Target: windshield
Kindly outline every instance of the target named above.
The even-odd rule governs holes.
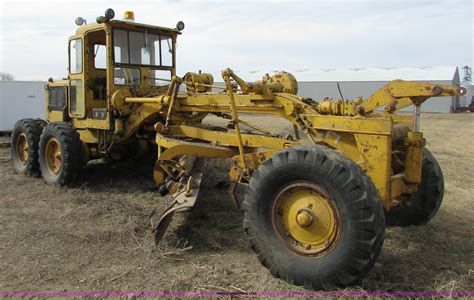
[[[132,31],[115,29],[113,33],[113,40],[114,62],[121,64],[144,65],[148,66],[169,67],[173,67],[173,47],[172,38],[173,37],[157,33],[152,33],[145,31]]]

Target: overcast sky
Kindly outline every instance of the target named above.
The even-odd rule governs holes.
[[[45,80],[49,77],[58,78],[65,77],[67,73],[67,39],[76,29],[75,18],[81,16],[91,23],[109,7],[115,10],[117,18],[121,19],[125,10],[134,10],[136,22],[172,27],[181,19],[187,26],[178,40],[178,73],[201,70],[211,72],[216,76],[224,67],[231,67],[242,75],[283,70],[294,72],[311,69],[372,67],[474,65],[473,52],[473,0],[445,1],[390,0],[302,1],[234,1],[163,0],[157,1],[73,1],[10,1],[0,0],[0,71],[14,74],[17,80]]]

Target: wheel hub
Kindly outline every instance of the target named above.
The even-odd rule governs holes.
[[[27,163],[29,154],[28,151],[29,153],[28,141],[26,136],[23,132],[22,134],[20,134],[18,138],[16,148],[17,146],[17,157],[19,162],[24,165]]]
[[[297,211],[296,220],[298,224],[302,227],[308,227],[312,225],[313,223],[314,218],[314,214],[310,209],[306,208],[303,208]]]
[[[47,142],[45,150],[45,159],[46,165],[48,169],[51,174],[56,175],[60,172],[62,163],[62,161],[60,145],[57,139],[53,138],[52,138]]]
[[[290,184],[281,189],[277,195],[272,210],[272,225],[278,237],[284,241],[288,248],[299,254],[314,256],[324,255],[333,249],[337,242],[340,235],[340,223],[337,209],[333,200],[328,191],[320,186],[311,182],[303,181]]]

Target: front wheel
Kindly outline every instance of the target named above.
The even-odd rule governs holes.
[[[70,124],[63,122],[54,122],[49,124],[45,127],[41,136],[39,147],[39,161],[41,174],[45,182],[49,184],[56,184],[62,186],[72,183],[83,161],[82,143],[76,130]]]
[[[266,161],[255,171],[247,188],[243,205],[244,213],[244,227],[249,239],[249,243],[261,263],[270,270],[273,275],[293,284],[302,285],[309,289],[320,290],[329,290],[354,284],[364,277],[373,265],[382,248],[384,232],[384,217],[382,204],[372,183],[359,167],[339,152],[317,145],[307,145],[286,149],[279,152]]]

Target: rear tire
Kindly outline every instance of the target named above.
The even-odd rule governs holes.
[[[39,161],[41,174],[44,180],[48,184],[56,184],[62,186],[72,183],[75,178],[77,173],[81,166],[83,161],[82,144],[78,133],[72,125],[64,122],[55,122],[49,124],[45,127],[41,136],[39,147]]]
[[[431,220],[436,214],[440,208],[444,195],[444,178],[440,167],[436,159],[428,149],[424,148],[422,166],[422,181],[416,192],[408,202],[392,209],[385,214],[387,226],[399,226],[404,227],[412,225],[419,225],[424,224]]]
[[[338,152],[319,145],[307,145],[286,149],[279,152],[261,164],[253,174],[245,193],[244,210],[244,228],[248,236],[249,244],[262,264],[269,269],[274,276],[281,278],[292,284],[301,285],[313,290],[329,290],[354,284],[364,277],[372,267],[382,248],[384,232],[384,221],[383,206],[371,181],[357,165]]]
[[[39,174],[38,150],[41,133],[46,123],[45,121],[38,119],[24,119],[17,122],[14,127],[11,138],[11,159],[13,167],[17,173],[26,175],[35,176]]]

